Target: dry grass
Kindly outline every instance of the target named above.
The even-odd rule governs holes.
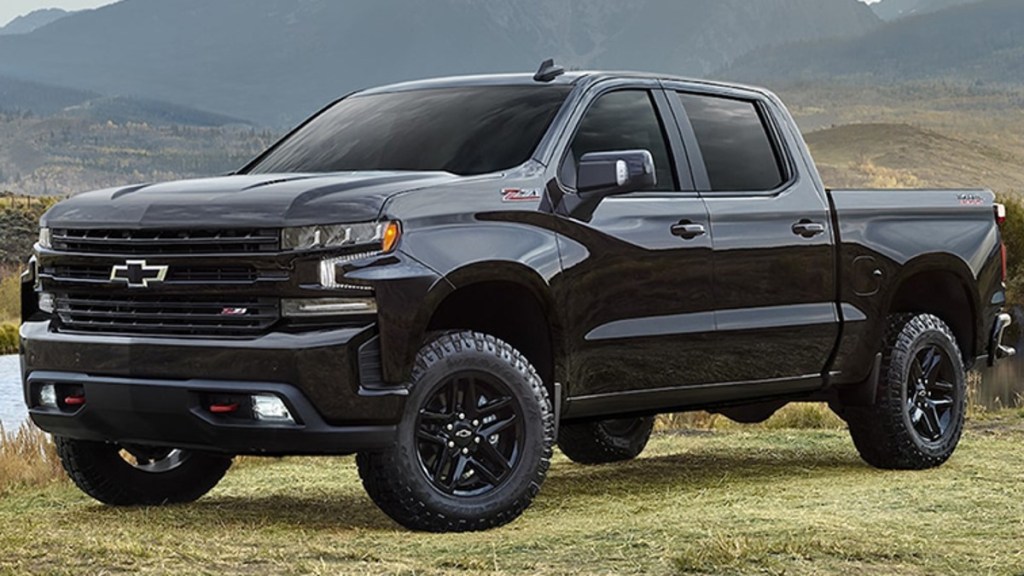
[[[645,454],[637,461],[604,466],[579,466],[557,455],[539,498],[522,518],[504,528],[477,534],[416,534],[403,530],[376,509],[361,489],[351,458],[291,458],[235,468],[215,490],[195,504],[156,508],[118,509],[101,506],[67,484],[21,489],[0,499],[0,574],[654,574],[677,575],[702,574],[987,574],[1013,576],[1024,573],[1024,552],[1019,543],[1024,529],[1024,414],[1005,412],[971,422],[958,453],[942,468],[921,472],[886,472],[862,464],[844,430],[775,430],[762,427],[655,434]]]
[[[20,316],[20,291],[21,287],[19,274],[17,270],[0,267],[0,322],[14,322],[18,320]]]
[[[40,486],[61,481],[65,478],[53,443],[45,433],[29,423],[25,423],[15,432],[7,432],[0,423],[0,496],[19,488]]]
[[[692,412],[662,415],[656,420],[656,430],[661,431],[690,430],[732,430],[764,428],[770,430],[840,430],[845,428],[845,423],[839,418],[823,403],[793,403],[782,408],[764,423],[751,425],[736,423],[721,415],[704,412]]]

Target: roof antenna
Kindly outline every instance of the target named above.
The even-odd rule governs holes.
[[[563,67],[555,65],[554,59],[546,59],[541,65],[534,77],[534,81],[547,83],[552,81],[559,76],[563,75],[565,71]]]

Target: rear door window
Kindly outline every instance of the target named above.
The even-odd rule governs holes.
[[[761,113],[754,102],[736,99],[684,93],[678,93],[696,136],[710,182],[711,192],[760,192],[773,190],[781,186],[786,179],[778,149]]]

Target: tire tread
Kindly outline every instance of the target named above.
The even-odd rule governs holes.
[[[571,461],[582,464],[601,464],[625,461],[634,459],[640,455],[645,447],[653,430],[654,417],[642,417],[639,428],[630,437],[616,436],[604,428],[603,421],[564,424],[559,427],[558,446]]]
[[[555,425],[554,416],[547,390],[535,369],[523,355],[507,343],[492,336],[470,331],[451,331],[432,335],[416,358],[410,382],[417,383],[426,371],[448,355],[463,350],[468,350],[495,355],[504,362],[512,366],[519,372],[542,411],[542,424],[545,441],[541,460],[535,471],[526,493],[520,495],[495,514],[472,519],[452,518],[432,512],[416,496],[410,479],[392,473],[401,467],[396,459],[401,457],[398,450],[357,454],[357,466],[366,492],[384,513],[409,529],[433,532],[460,532],[485,530],[506,524],[518,517],[525,511],[539,491],[550,465]]]
[[[87,495],[105,504],[113,506],[153,506],[192,502],[206,494],[218,484],[232,464],[232,458],[202,454],[193,454],[190,461],[182,464],[188,468],[171,471],[181,480],[173,483],[161,482],[148,483],[128,476],[134,470],[116,454],[117,446],[100,442],[78,440],[56,436],[54,441],[59,458],[65,471],[74,484]],[[122,465],[125,469],[111,469]]]
[[[940,332],[948,339],[955,353],[955,361],[960,372],[960,386],[964,385],[962,356],[954,334],[942,320],[932,314],[895,314],[889,315],[875,405],[870,407],[847,407],[845,413],[852,439],[862,458],[870,465],[883,469],[921,470],[940,466],[950,457],[963,431],[963,390],[961,390],[960,415],[955,420],[955,429],[947,442],[945,449],[937,453],[928,453],[921,450],[903,420],[902,386],[905,386],[903,368],[909,360],[916,338],[927,332]]]

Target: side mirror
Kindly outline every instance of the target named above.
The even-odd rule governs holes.
[[[656,171],[652,154],[646,150],[627,150],[625,151],[597,152],[585,154],[580,160],[577,178],[577,192],[580,198],[585,200],[596,199],[653,188],[657,185]]]

